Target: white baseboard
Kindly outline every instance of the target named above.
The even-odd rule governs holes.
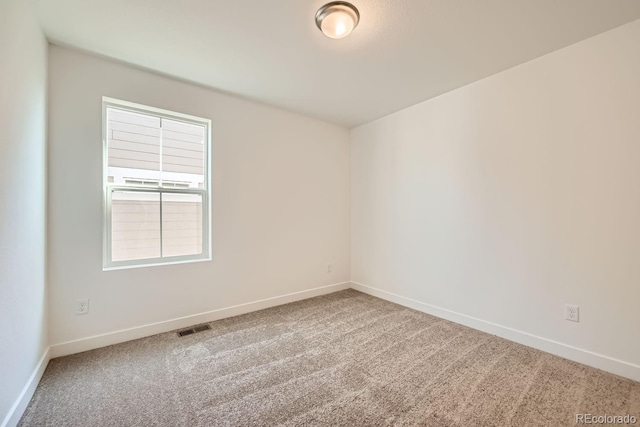
[[[50,348],[47,348],[39,361],[20,394],[0,425],[2,427],[15,427],[18,423],[25,411],[50,360]]]
[[[51,359],[124,342],[174,330],[198,324],[205,323],[280,305],[350,288],[350,282],[344,282],[260,300],[183,317],[141,326],[112,332],[57,344],[51,345],[50,350]]]
[[[488,333],[574,361],[640,382],[640,366],[614,358],[545,338],[463,314],[429,304],[356,282],[351,282],[351,287],[356,290],[441,318]]]

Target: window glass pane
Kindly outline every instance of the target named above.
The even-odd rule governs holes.
[[[203,232],[209,228],[203,221],[208,218],[207,210],[208,162],[209,141],[208,120],[134,104],[102,98],[105,109],[104,141],[106,145],[105,174],[106,188],[110,198],[110,226],[106,237],[109,253],[105,255],[105,268],[124,266],[134,266],[172,261],[179,256],[181,261],[207,258],[209,249]]]
[[[117,185],[142,185],[157,185],[160,179],[161,119],[157,117],[111,108],[107,108],[107,139],[108,159],[107,182]]]
[[[111,239],[112,261],[120,261],[153,258],[161,257],[160,248],[160,194],[152,193],[125,191],[113,191],[111,202]]]
[[[186,194],[162,193],[162,247],[163,257],[201,254],[203,249],[202,244],[202,196],[199,194]]]
[[[162,175],[163,185],[169,187],[181,187],[204,188],[204,177],[205,173],[204,156],[205,127],[203,126],[166,119],[162,119]]]

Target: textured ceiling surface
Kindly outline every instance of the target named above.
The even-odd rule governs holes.
[[[319,0],[35,0],[37,12],[44,31],[50,41],[112,58],[186,80],[349,127],[365,123],[626,23],[640,18],[640,0],[350,0],[360,9],[360,24],[349,37],[339,40],[328,39],[315,27],[314,14],[326,1]]]

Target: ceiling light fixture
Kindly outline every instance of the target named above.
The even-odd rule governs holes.
[[[329,38],[338,39],[348,36],[358,24],[359,20],[359,13],[356,7],[347,2],[341,1],[336,1],[325,4],[317,12],[315,18],[316,23],[319,29]]]

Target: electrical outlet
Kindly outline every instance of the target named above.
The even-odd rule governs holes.
[[[332,269],[332,265],[331,264],[327,264],[327,268],[326,271],[327,273],[331,273]]]
[[[579,306],[573,305],[565,304],[565,319],[570,321],[579,322]]]
[[[74,314],[78,315],[87,314],[89,311],[89,299],[81,299],[76,301],[76,313]]]

